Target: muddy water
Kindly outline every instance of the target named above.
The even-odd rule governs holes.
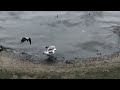
[[[38,56],[42,58],[46,57],[43,53],[45,46],[51,45],[55,45],[57,49],[55,56],[59,58],[64,57],[67,59],[69,58],[80,57],[87,57],[98,56],[97,53],[102,53],[102,55],[109,54],[110,54],[118,50],[118,38],[116,35],[112,35],[111,28],[107,28],[109,27],[120,24],[120,12],[115,12],[97,11],[85,12],[81,11],[75,12],[77,11],[58,11],[48,11],[50,12],[44,11],[46,12],[40,11],[28,11],[19,11],[15,12],[9,11],[10,12],[5,11],[1,11],[0,14],[0,44],[8,47],[13,48],[20,52],[24,52]],[[20,42],[21,38],[23,37],[26,36],[31,37],[32,41],[32,46],[31,44],[30,46],[28,42],[26,42],[22,44]],[[58,18],[56,17],[58,14]]]

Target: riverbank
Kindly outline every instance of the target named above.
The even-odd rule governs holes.
[[[120,77],[120,56],[114,57],[110,59],[112,60],[82,60],[77,63],[69,64],[63,63],[47,64],[49,63],[43,64],[44,63],[39,64],[35,64],[31,62],[27,61],[21,60],[7,56],[3,55],[1,55],[0,58],[0,79],[119,79]]]

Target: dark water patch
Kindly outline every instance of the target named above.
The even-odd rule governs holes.
[[[68,20],[63,20],[63,21],[61,21],[61,24],[65,25],[65,26],[67,26],[67,27],[74,27],[77,26],[81,24],[81,22],[73,23]],[[60,22],[60,21],[59,22]]]
[[[83,22],[80,22],[74,23],[69,20],[57,20],[57,21],[50,23],[46,24],[49,26],[54,27],[58,27],[60,25],[65,25],[67,27],[74,27],[79,25]]]
[[[0,31],[2,28],[2,30],[6,28],[2,26],[0,26]]]
[[[113,33],[118,35],[119,37],[120,35],[120,26],[114,26],[112,31]]]
[[[113,54],[108,55],[104,55],[96,57],[82,58],[76,57],[72,59],[66,59],[66,61],[64,57],[60,57],[62,58],[60,59],[55,56],[49,56],[43,59],[43,58],[33,55],[27,54],[29,53],[22,52],[16,53],[12,48],[8,48],[3,46],[1,46],[1,49],[4,49],[0,52],[3,52],[4,57],[6,54],[8,58],[9,57],[12,57],[13,59],[13,57],[20,60],[24,61],[28,61],[33,63],[36,64],[41,64],[39,63],[48,64],[55,64],[60,63],[73,64],[83,61],[83,62],[90,61],[94,61],[99,60],[97,61],[104,60],[110,60],[116,57],[119,57],[120,55],[120,51],[112,53]]]
[[[49,23],[48,26],[53,27],[57,27],[58,24],[55,22],[51,23]]]
[[[12,17],[14,19],[21,19],[20,16],[20,15],[24,13],[19,11],[14,12],[16,11],[11,11],[7,13],[9,14],[8,15]]]
[[[92,15],[86,14],[80,17],[82,19],[82,23],[87,26],[94,25],[92,24],[96,22],[95,15]]]
[[[103,17],[103,12],[101,11],[94,11],[92,12],[93,16],[102,17]]]
[[[96,46],[105,46],[105,43],[100,42],[96,41],[88,41],[90,42],[81,43],[77,43],[79,44],[75,45],[75,47],[81,48],[85,50],[96,52],[97,49]]]

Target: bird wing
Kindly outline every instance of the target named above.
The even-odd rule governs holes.
[[[21,42],[25,42],[26,40],[26,38],[22,38]]]
[[[29,41],[31,45],[31,39],[29,37]]]

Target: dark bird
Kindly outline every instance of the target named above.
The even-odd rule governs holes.
[[[31,38],[25,37],[23,37],[21,41],[21,43],[25,42],[26,41],[30,43],[31,46]]]

